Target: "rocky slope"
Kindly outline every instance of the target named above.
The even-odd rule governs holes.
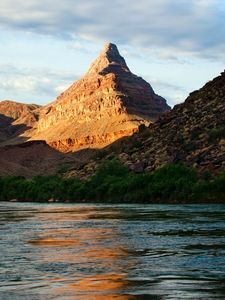
[[[109,157],[116,156],[126,165],[131,169],[137,172],[152,171],[165,164],[172,163],[182,162],[194,167],[202,174],[207,170],[211,174],[217,173],[225,168],[225,71],[220,76],[209,82],[201,89],[190,94],[184,103],[175,106],[172,111],[162,116],[156,123],[152,124],[147,128],[142,128],[141,132],[137,133],[132,136],[120,140],[100,151],[97,159],[93,159],[89,162],[80,170],[75,170],[66,175],[85,177],[93,174],[99,162]]]
[[[146,125],[155,120],[164,112],[170,109],[163,98],[155,94],[151,86],[141,78],[131,73],[124,60],[120,55],[117,48],[114,44],[106,44],[100,55],[92,65],[84,77],[76,82],[64,92],[51,104],[41,110],[38,125],[38,130],[32,135],[31,139],[43,139],[47,141],[49,145],[64,152],[77,150],[83,148],[100,148],[111,143],[119,138],[132,134],[137,131],[139,125],[144,123]]]

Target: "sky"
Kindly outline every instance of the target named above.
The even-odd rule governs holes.
[[[188,94],[194,90],[198,89],[208,81],[219,75],[225,67],[225,0],[113,0],[64,0],[60,1],[46,0],[0,0],[0,100],[5,99],[28,103],[46,104],[54,100],[56,96],[68,87],[85,73],[92,61],[96,58],[106,42],[115,43],[133,73],[142,77],[150,83],[156,93],[166,98],[171,106],[184,101]]]

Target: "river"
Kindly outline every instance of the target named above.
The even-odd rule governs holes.
[[[48,204],[12,203],[0,202],[0,300],[7,300],[42,300],[57,299],[61,300],[80,299],[110,299],[121,300],[148,299],[152,300],[191,299],[225,299],[225,205],[135,205],[65,204]]]

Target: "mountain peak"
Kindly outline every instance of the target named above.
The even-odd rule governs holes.
[[[106,43],[103,48],[103,49],[98,57],[91,65],[87,73],[87,75],[92,75],[98,73],[96,74],[104,75],[108,73],[115,72],[116,68],[122,70],[126,72],[130,72],[130,71],[124,59],[120,54],[116,45],[112,43]]]
[[[119,55],[118,49],[116,45],[110,42],[106,42],[104,45],[104,47],[102,51],[107,53],[108,52],[113,52],[117,51]]]
[[[44,140],[54,148],[66,152],[86,148],[101,148],[124,136],[128,136],[136,132],[141,124],[149,125],[149,123],[155,121],[161,114],[169,109],[166,100],[156,94],[150,85],[143,79],[130,72],[123,57],[120,54],[115,44],[107,43],[103,48],[99,56],[94,62],[85,76],[72,84],[69,88],[59,95],[55,101],[48,105],[37,110],[30,108],[26,116],[22,115],[19,119],[15,116],[17,124],[21,123],[21,118],[28,128],[21,136],[23,139]],[[1,141],[1,127],[0,129],[0,143]],[[17,107],[14,111],[20,110]],[[3,134],[3,142],[5,138]]]

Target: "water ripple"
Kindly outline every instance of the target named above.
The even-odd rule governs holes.
[[[225,299],[225,205],[119,205],[69,204],[42,204],[0,203],[0,298],[4,300],[19,299],[45,300],[56,299],[62,300],[79,299],[94,299],[145,300],[210,299]]]

